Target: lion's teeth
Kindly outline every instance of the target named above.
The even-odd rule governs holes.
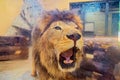
[[[63,61],[65,64],[69,64],[73,62],[73,60],[65,60]]]

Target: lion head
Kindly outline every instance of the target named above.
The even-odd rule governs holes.
[[[44,14],[41,18],[39,24],[39,26],[35,28],[33,34],[34,38],[34,42],[36,50],[40,55],[40,64],[46,68],[47,72],[55,75],[56,74],[62,72],[71,72],[73,71],[81,65],[79,65],[80,63],[82,58],[83,48],[82,30],[82,24],[79,17],[71,12],[67,11],[49,11],[51,12],[44,13]]]

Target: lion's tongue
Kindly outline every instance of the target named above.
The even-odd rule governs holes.
[[[61,56],[65,58],[65,60],[63,61],[65,64],[69,64],[73,62],[74,61],[69,58],[73,55],[73,51],[74,50],[70,49],[61,54]]]
[[[64,64],[69,64],[73,62],[74,61],[69,58],[68,58],[62,62],[66,63]]]

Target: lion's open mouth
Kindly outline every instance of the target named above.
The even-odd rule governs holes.
[[[72,47],[74,48],[71,48],[65,51],[60,54],[59,62],[61,67],[64,68],[70,68],[75,66],[76,58],[76,54],[79,49],[76,47]]]

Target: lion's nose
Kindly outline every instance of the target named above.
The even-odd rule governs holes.
[[[75,34],[67,35],[66,35],[68,38],[74,41],[76,41],[81,38],[81,35],[77,33],[73,33]]]

